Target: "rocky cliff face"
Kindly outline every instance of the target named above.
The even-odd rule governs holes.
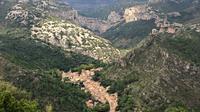
[[[113,11],[114,12],[109,13],[111,14],[109,15],[107,20],[100,20],[96,18],[94,18],[84,17],[79,15],[76,20],[78,24],[89,29],[93,31],[101,34],[105,32],[112,27],[117,25],[118,24],[123,21],[123,20],[122,16],[117,13]]]
[[[124,16],[123,16],[125,20],[127,23],[129,22],[141,20],[149,20],[155,18],[157,18],[157,16],[155,12],[149,7],[146,5],[139,5],[135,6],[125,9]]]
[[[112,25],[108,21],[100,20],[99,20],[95,18],[91,18],[80,16],[78,16],[77,21],[79,25],[80,23],[80,25],[89,29],[92,31],[99,33],[102,33],[109,29]]]

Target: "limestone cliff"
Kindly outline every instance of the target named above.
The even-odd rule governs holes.
[[[125,20],[127,23],[129,22],[141,20],[149,20],[157,17],[157,16],[153,10],[152,12],[152,9],[146,5],[138,5],[125,9],[124,15],[123,16]]]

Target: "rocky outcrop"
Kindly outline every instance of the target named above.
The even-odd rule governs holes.
[[[114,11],[112,11],[108,16],[107,21],[111,23],[116,23],[122,21],[122,16],[117,13]]]
[[[123,21],[123,20],[122,16],[117,13],[114,11],[112,11],[109,15],[107,19],[108,20],[100,20],[96,18],[94,18],[84,17],[79,15],[76,20],[78,24],[89,29],[93,31],[101,34],[105,32],[112,27],[117,25],[118,24]]]
[[[13,23],[26,26],[32,24],[34,24],[37,20],[38,22],[39,18],[31,12],[25,8],[24,7],[24,3],[23,5],[20,1],[19,3],[13,6],[10,11],[5,18],[6,20],[12,23]]]
[[[190,26],[189,27],[197,32],[200,32],[200,24],[194,24]]]
[[[170,12],[166,14],[170,17],[180,17],[181,16],[180,12]]]
[[[111,26],[112,28],[112,24],[107,21],[101,20],[95,19],[97,18],[92,18],[80,16],[78,16],[77,20],[79,25],[80,25],[89,29],[93,31],[101,34],[102,33],[109,29]]]
[[[41,40],[47,43],[49,43],[53,45],[61,47],[66,50],[68,51],[72,51],[83,54],[83,55],[87,55],[96,59],[101,60],[107,62],[109,62],[118,58],[119,58],[120,53],[119,50],[118,50],[111,46],[111,44],[109,41],[97,36],[88,30],[85,29],[77,26],[71,23],[63,21],[62,22],[58,21],[56,21],[44,20],[44,21],[37,24],[32,27],[31,32],[32,38],[40,39]]]
[[[155,18],[157,18],[157,15],[155,13],[151,8],[146,5],[139,5],[135,6],[125,9],[125,11],[123,16],[126,22],[126,23],[134,21],[143,20],[149,20]]]

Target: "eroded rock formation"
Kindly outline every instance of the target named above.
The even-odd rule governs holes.
[[[123,16],[126,22],[126,23],[134,21],[143,20],[149,20],[155,18],[157,18],[157,16],[153,10],[152,12],[152,9],[146,5],[138,5],[125,9],[124,16]]]

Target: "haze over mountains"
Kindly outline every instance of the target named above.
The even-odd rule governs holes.
[[[81,11],[82,10],[93,10],[98,7],[101,7],[108,6],[113,3],[115,2],[112,0],[75,0],[77,1],[71,0],[63,0],[68,3],[73,7],[76,9]]]
[[[0,0],[0,112],[104,112],[200,112],[200,11],[200,0],[14,0]]]

